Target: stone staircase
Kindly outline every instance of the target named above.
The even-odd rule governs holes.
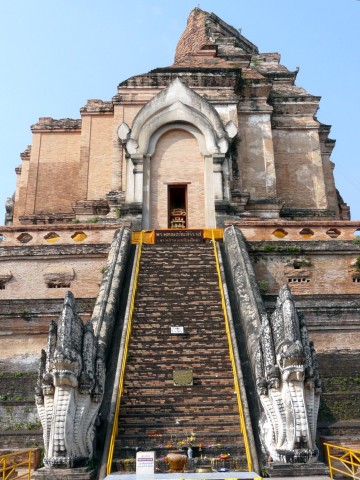
[[[237,467],[246,468],[243,440],[240,430],[238,410],[224,319],[212,244],[195,244],[144,245],[141,259],[131,339],[129,347],[119,422],[119,431],[114,454],[114,470],[122,470],[126,459],[134,458],[136,449],[156,450],[158,459],[165,455],[168,451],[175,448],[193,432],[196,437],[194,452],[199,458],[199,462],[203,463],[221,453],[230,453],[232,458],[237,459]],[[173,369],[193,369],[193,386],[173,386]],[[171,334],[171,326],[184,326],[184,334]]]

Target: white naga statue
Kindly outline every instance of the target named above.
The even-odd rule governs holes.
[[[316,358],[312,342],[309,342],[307,327],[303,317],[297,313],[289,287],[285,285],[280,290],[276,308],[269,321],[267,315],[263,315],[261,333],[256,358],[256,381],[257,389],[264,412],[260,422],[260,428],[263,445],[273,461],[301,463],[317,460],[318,451],[315,444],[316,427],[321,391]]]
[[[65,298],[63,309],[58,325],[53,321],[50,326],[47,353],[43,350],[40,363],[38,383],[36,387],[36,403],[43,430],[45,453],[44,464],[49,467],[62,468],[71,468],[81,465],[93,456],[94,425],[103,395],[103,390],[105,379],[104,360],[98,354],[92,326],[90,322],[85,326],[75,310],[75,299],[69,291]]]
[[[45,452],[44,463],[46,467],[59,468],[73,468],[87,465],[94,455],[94,442],[97,416],[103,399],[106,373],[106,361],[117,315],[119,300],[131,242],[131,231],[127,228],[123,227],[116,231],[110,250],[107,264],[91,320],[85,326],[76,311],[75,300],[71,292],[66,294],[62,311],[58,324],[51,322],[49,331],[47,353],[43,350],[41,355],[38,379],[35,391],[36,403],[43,430]]]

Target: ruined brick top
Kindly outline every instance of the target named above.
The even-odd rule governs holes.
[[[176,50],[174,62],[174,66],[193,66],[205,63],[209,66],[225,67],[230,66],[228,62],[229,57],[242,55],[257,54],[259,49],[240,34],[239,31],[229,25],[214,14],[206,12],[198,8],[194,8],[191,12],[188,19],[186,28],[179,41]]]
[[[60,119],[54,119],[51,117],[40,117],[38,123],[31,126],[31,131],[41,131],[64,130],[81,130],[81,119],[72,119],[68,118]]]
[[[112,113],[113,111],[113,103],[110,101],[104,101],[100,99],[89,99],[86,105],[80,109],[81,114],[92,113]]]

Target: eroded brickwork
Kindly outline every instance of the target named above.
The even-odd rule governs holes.
[[[287,283],[295,295],[343,294],[343,293],[360,295],[360,282],[354,281],[358,271],[354,266],[360,253],[344,253],[340,256],[335,252],[332,254],[328,252],[312,251],[307,249],[302,251],[299,249],[295,254],[282,254],[276,251],[276,245],[272,251],[272,245],[268,244],[264,246],[268,253],[263,252],[255,258],[254,268],[258,279],[266,284],[266,288],[270,294],[276,294],[280,286]],[[283,247],[285,252],[286,247]]]
[[[189,16],[187,23],[187,26],[180,39],[177,45],[175,56],[175,64],[180,62],[189,54],[198,52],[205,45],[209,42],[208,38],[205,32],[206,13],[198,9],[194,9]]]

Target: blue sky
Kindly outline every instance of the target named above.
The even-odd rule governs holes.
[[[324,123],[332,125],[331,137],[338,140],[331,159],[335,162],[335,176],[337,185],[344,199],[351,207],[353,220],[360,219],[360,168],[358,142],[359,133],[360,81],[360,0],[198,0],[127,0],[0,0],[0,56],[1,60],[0,95],[2,111],[0,117],[0,224],[3,224],[5,199],[15,191],[15,167],[21,163],[19,155],[31,141],[30,125],[37,122],[39,117],[48,116],[55,118],[79,118],[79,110],[89,98],[111,100],[119,83],[130,76],[172,64],[177,41],[185,27],[188,14],[195,6],[215,13],[228,23],[237,28],[263,52],[279,52],[282,56],[282,63],[292,70],[300,66],[297,83],[312,94],[323,96],[317,118]]]

